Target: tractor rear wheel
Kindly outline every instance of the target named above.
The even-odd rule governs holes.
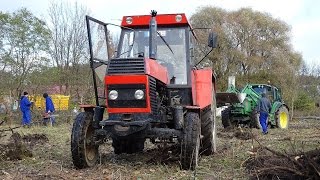
[[[78,114],[73,124],[72,132],[71,137],[71,150],[73,162],[76,168],[83,169],[81,168],[91,167],[95,165],[98,159],[99,154],[98,151],[99,146],[94,143],[94,130],[95,130],[92,125],[93,117],[93,112],[80,112],[82,113]]]
[[[285,106],[281,106],[276,112],[275,116],[276,124],[277,127],[283,129],[287,129],[289,124],[289,114],[288,110]]]
[[[232,124],[230,119],[231,111],[230,107],[229,107],[225,109],[221,112],[221,114],[222,124],[224,128],[232,127]]]
[[[187,170],[194,170],[197,166],[199,158],[200,138],[201,128],[199,114],[197,113],[191,112],[187,112],[185,118],[185,124],[181,145],[181,163],[182,169]]]
[[[215,109],[215,105],[212,105],[214,106],[210,108],[204,112],[201,118],[201,135],[203,136],[201,140],[201,147],[200,154],[209,155],[214,154],[212,153],[216,152],[216,122]]]
[[[115,154],[120,154],[125,153],[130,154],[140,152],[142,152],[144,148],[145,138],[121,137],[113,137],[112,140],[112,145],[114,149]]]

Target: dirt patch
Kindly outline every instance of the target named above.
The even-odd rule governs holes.
[[[217,133],[218,138],[222,138],[231,139],[235,137],[236,138],[242,140],[248,140],[254,138],[255,136],[250,129],[244,128],[227,128],[222,131]]]
[[[181,159],[179,159],[180,155],[180,148],[178,144],[173,144],[175,145],[159,146],[157,148],[148,150],[146,152],[149,154],[155,154],[150,159],[145,162],[148,164],[168,164],[177,162]]]
[[[10,138],[9,143],[1,145],[0,146],[0,160],[20,160],[24,158],[25,157],[32,157],[33,155],[32,153],[23,142],[22,139],[21,135],[18,133],[13,133]]]
[[[242,140],[248,140],[254,138],[254,136],[252,132],[248,129],[245,129],[239,128],[237,129],[236,129],[233,135],[235,136],[233,137],[235,137]]]
[[[285,154],[272,150],[268,148],[260,148],[255,156],[247,160],[244,164],[250,175],[252,179],[320,179],[320,149],[318,149],[298,154],[292,155]]]
[[[234,137],[232,133],[218,132],[217,131],[217,136],[218,138],[231,139]]]
[[[49,142],[49,141],[48,137],[44,134],[26,134],[28,135],[24,135],[22,138],[23,141],[28,144],[32,146],[39,144],[43,144]]]
[[[22,136],[18,133],[13,133],[9,139],[8,143],[4,144],[0,144],[0,160],[21,160],[25,158],[26,157],[32,157],[33,155],[31,149],[34,145],[38,144],[42,144],[48,142],[48,138],[43,134],[30,134],[23,136]]]
[[[220,129],[221,132],[230,132],[234,131],[235,128],[231,126],[228,127]]]

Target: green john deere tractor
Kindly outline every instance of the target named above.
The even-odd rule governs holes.
[[[217,93],[216,99],[218,106],[228,106],[221,112],[221,116],[223,127],[225,128],[242,125],[251,127],[260,128],[259,119],[259,113],[255,110],[258,102],[259,102],[262,93],[266,93],[267,96],[271,102],[272,108],[268,118],[268,124],[272,127],[277,127],[283,129],[288,128],[289,120],[289,109],[287,105],[283,102],[281,95],[281,91],[277,87],[266,84],[247,84],[244,88],[240,90],[236,89],[234,85],[230,84],[226,92],[221,93]]]

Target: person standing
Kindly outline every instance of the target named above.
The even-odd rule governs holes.
[[[30,108],[32,104],[29,100],[28,97],[28,92],[24,92],[23,95],[20,100],[20,109],[22,113],[23,117],[22,118],[22,124],[23,126],[27,126],[30,127],[31,123],[31,112]]]
[[[262,97],[258,103],[257,107],[257,111],[260,112],[259,121],[262,129],[262,133],[264,134],[268,134],[268,125],[267,121],[269,113],[271,109],[271,104],[269,100],[266,96],[266,93],[262,93],[261,95]]]
[[[44,93],[43,96],[45,99],[46,110],[45,113],[47,113],[50,118],[49,118],[51,122],[52,125],[56,124],[55,123],[55,119],[53,115],[55,111],[54,105],[52,100],[50,96],[49,97],[47,93]]]

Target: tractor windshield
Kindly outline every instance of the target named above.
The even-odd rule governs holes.
[[[161,64],[167,68],[169,75],[169,79],[175,77],[175,84],[187,84],[186,55],[186,28],[164,28],[158,27],[157,46],[157,53],[156,60]],[[149,57],[149,29],[136,29],[133,34],[132,30],[123,29],[121,35],[118,51],[118,57],[124,58],[145,57]]]

